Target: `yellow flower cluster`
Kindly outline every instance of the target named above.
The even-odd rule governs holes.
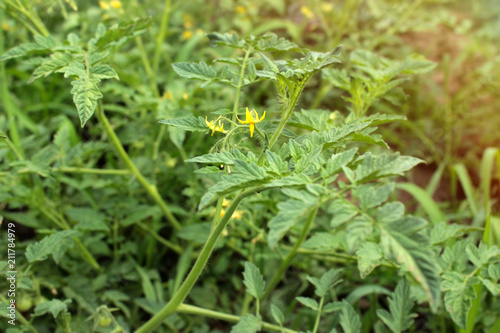
[[[225,133],[229,132],[225,130],[224,131],[222,121],[220,120],[221,116],[215,120],[211,120],[213,121],[208,122],[207,117],[205,118],[205,122],[208,127],[212,130],[212,135],[211,133],[212,137],[215,131]],[[218,124],[215,124],[216,123]]]
[[[185,29],[183,33],[182,34],[182,38],[185,39],[189,39],[193,37],[193,30],[192,32],[193,24],[193,18],[187,13],[183,15],[183,26]],[[200,29],[196,29],[195,34],[202,34],[204,30]]]
[[[111,8],[115,9],[119,9],[122,8],[122,4],[120,0],[112,0],[108,2],[106,1],[99,1],[99,5],[102,9],[107,10],[108,10]]]

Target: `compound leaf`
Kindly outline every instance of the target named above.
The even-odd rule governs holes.
[[[42,261],[48,258],[46,257],[53,253],[63,244],[63,240],[68,237],[73,236],[78,232],[72,230],[63,230],[65,231],[60,231],[53,234],[45,237],[41,241],[33,243],[28,246],[26,250],[26,257],[29,263],[32,263],[36,261]]]

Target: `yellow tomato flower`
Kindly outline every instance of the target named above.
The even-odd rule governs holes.
[[[104,1],[99,1],[99,5],[102,9],[107,10],[110,8],[109,4]]]
[[[171,92],[169,91],[167,91],[167,93],[166,91],[162,97],[162,99],[166,99],[171,100],[173,99],[173,96]]]
[[[190,39],[192,36],[193,35],[191,31],[187,30],[185,30],[182,35],[183,38],[186,39]]]
[[[206,124],[212,131],[212,135],[211,133],[212,137],[215,131],[225,133],[229,132],[223,129],[223,124],[220,120],[221,116],[215,120],[213,120],[209,122],[208,121],[206,116],[205,120]],[[218,124],[217,125],[213,122],[218,122]]]
[[[254,129],[256,124],[260,122],[265,118],[266,112],[265,110],[263,114],[263,115],[259,120],[259,117],[257,113],[254,108],[251,112],[246,107],[246,120],[244,121],[240,120],[237,116],[238,121],[242,124],[249,124],[250,131],[251,135],[252,138],[253,136]]]
[[[244,6],[238,5],[240,6],[237,6],[235,10],[236,10],[236,12],[241,14],[246,13],[246,8]]]
[[[314,17],[314,13],[306,6],[302,6],[301,9],[302,14],[306,17],[310,19],[312,19]]]
[[[118,9],[122,7],[122,5],[121,1],[117,0],[114,0],[110,1],[111,8],[112,6],[114,9]]]
[[[8,24],[4,22],[3,24],[2,22],[2,28],[4,31],[8,31],[9,29],[9,25]]]
[[[331,12],[333,9],[333,5],[330,3],[324,2],[321,6],[322,11],[327,12]]]

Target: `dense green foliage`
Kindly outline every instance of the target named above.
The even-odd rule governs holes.
[[[498,204],[500,169],[498,99],[498,27],[494,14],[500,14],[498,3],[465,5],[443,1],[396,2],[390,0],[210,2],[103,1],[99,2],[4,0],[0,3],[0,65],[1,75],[0,154],[0,220],[5,228],[15,225],[15,238],[1,237],[2,248],[15,245],[17,326],[8,324],[7,293],[0,294],[2,329],[8,332],[289,332],[499,332],[500,326],[500,220]],[[421,49],[418,39],[433,33],[451,37],[451,44],[462,37],[474,46],[446,49]],[[1,260],[0,266],[7,276],[11,261]]]

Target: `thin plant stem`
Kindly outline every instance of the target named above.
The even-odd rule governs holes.
[[[137,222],[136,225],[137,225],[144,230],[150,234],[151,236],[164,245],[179,254],[181,254],[185,251],[178,245],[173,243],[174,242],[169,241],[162,237],[148,226],[141,222]]]
[[[40,206],[38,207],[41,212],[55,224],[60,228],[64,230],[71,230],[70,226],[61,216],[57,216],[57,213],[52,212],[45,206]],[[100,266],[92,255],[78,237],[73,237],[73,239],[82,253],[83,257],[89,262],[94,269],[99,270],[101,269]]]
[[[218,199],[214,216],[212,223],[212,229],[215,228],[219,221],[222,208],[223,200],[224,202],[224,197],[222,197]]]
[[[178,308],[178,312],[197,315],[218,319],[230,322],[237,322],[241,320],[241,317],[220,312],[209,310],[202,308],[186,304],[181,304]],[[290,333],[298,333],[297,331],[285,328],[272,324],[266,322],[262,322],[262,328],[264,329],[281,332]]]
[[[240,93],[241,91],[244,75],[245,70],[246,68],[246,64],[250,55],[252,51],[252,49],[250,48],[246,50],[245,56],[241,67],[238,83],[236,87],[236,90],[234,104],[233,106],[232,127],[234,127],[234,123],[236,123],[237,117],[236,119],[239,106]]]
[[[156,39],[156,43],[155,50],[153,58],[153,72],[157,72],[159,66],[161,50],[161,47],[166,34],[166,30],[168,26],[169,16],[171,9],[171,0],[166,0],[165,2],[163,14],[159,32]]]
[[[271,280],[266,289],[266,291],[262,298],[262,300],[266,299],[270,294],[271,292],[279,282],[290,265],[293,259],[297,253],[308,234],[312,226],[314,220],[318,211],[318,207],[315,207],[310,213],[298,239],[291,250],[285,258],[281,263],[278,269]]]
[[[218,239],[228,223],[230,219],[242,200],[258,191],[262,190],[262,188],[256,188],[241,193],[235,197],[224,215],[216,226],[211,232],[194,265],[185,280],[181,286],[164,308],[163,308],[145,324],[136,331],[136,333],[142,333],[151,332],[165,320],[169,316],[175,313],[189,293],[201,274],[208,260],[212,253]]]
[[[156,186],[150,184],[137,168],[123,147],[119,139],[110,124],[104,112],[101,101],[100,101],[96,111],[97,117],[103,126],[117,152],[130,171],[137,179],[142,186],[159,206],[170,223],[176,230],[180,230],[181,226],[175,217],[174,217],[169,208],[158,192]]]
[[[322,312],[322,310],[324,302],[324,297],[325,296],[321,297],[319,307],[316,318],[314,327],[312,333],[317,333]]]
[[[152,69],[145,49],[143,44],[142,39],[139,35],[135,39],[137,45],[140,53],[142,62],[147,75],[150,82],[149,82],[154,95],[156,98],[160,98],[159,91],[156,82],[155,75]]]

